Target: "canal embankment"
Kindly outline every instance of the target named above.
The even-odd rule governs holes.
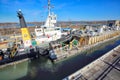
[[[119,73],[120,73],[120,66],[117,66],[118,63],[120,63],[120,45],[119,45],[113,49],[101,57],[92,62],[81,69],[72,74],[62,80],[79,80],[77,79],[82,80],[102,80],[100,79],[105,80],[110,80],[111,77],[111,79],[114,78],[114,80],[118,80],[120,77],[119,78],[120,74],[116,74]],[[110,76],[111,75],[113,76]]]

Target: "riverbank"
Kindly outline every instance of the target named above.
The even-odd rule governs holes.
[[[113,78],[114,80],[118,80],[120,77],[120,73],[119,75],[120,71],[120,66],[116,66],[118,65],[117,64],[119,65],[120,61],[120,45],[118,46],[107,53],[101,57],[89,64],[76,72],[63,79],[64,80],[79,80],[77,79],[81,80],[85,80],[89,79],[90,80],[94,80],[98,79],[96,80],[102,80],[100,79],[105,80],[110,80],[111,77],[111,79]],[[111,75],[113,76],[110,76]]]

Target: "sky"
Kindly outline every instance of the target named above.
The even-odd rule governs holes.
[[[57,20],[60,21],[86,21],[103,20],[120,20],[120,0],[51,0],[51,5],[55,7],[50,10],[55,13],[57,16]],[[17,16],[17,12],[20,8],[21,9],[27,23],[28,22],[38,22],[45,21],[48,13],[47,10],[47,0],[0,0],[0,22],[19,22],[19,20]]]

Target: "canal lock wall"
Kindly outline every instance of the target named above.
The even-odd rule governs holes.
[[[107,53],[101,57],[97,59],[91,63],[87,65],[81,69],[70,75],[63,79],[64,80],[97,80],[95,79],[100,80],[101,80],[101,77],[98,77],[105,72],[106,73],[105,71],[109,66],[110,65],[114,66],[119,59],[120,61],[120,51],[119,53],[120,49],[120,45],[118,46]],[[102,77],[105,76],[104,74]]]

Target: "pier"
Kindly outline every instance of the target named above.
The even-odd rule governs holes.
[[[63,79],[64,80],[119,80],[120,78],[120,45],[118,46],[107,53],[101,57],[89,64],[76,72]]]

